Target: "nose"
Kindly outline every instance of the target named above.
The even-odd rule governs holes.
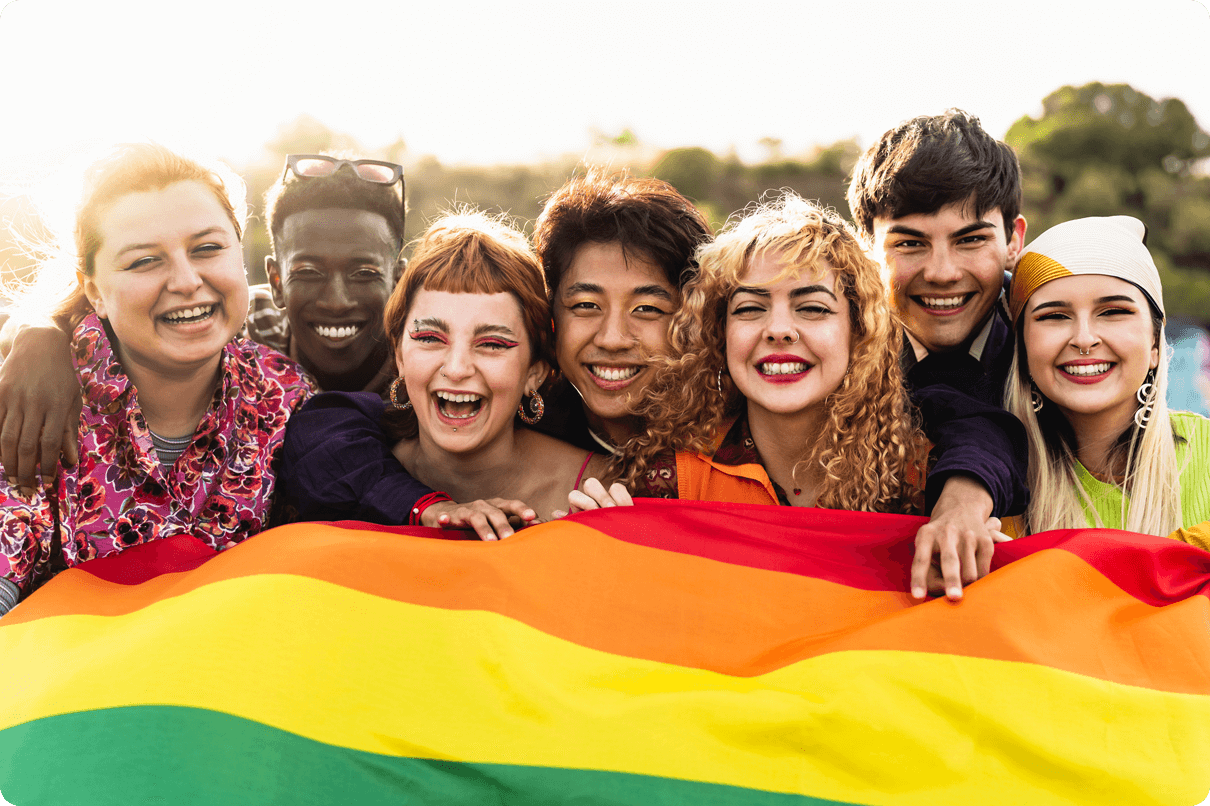
[[[192,296],[203,284],[202,277],[187,255],[182,253],[170,258],[170,272],[166,288],[172,292],[187,297]]]
[[[603,319],[600,327],[594,335],[593,343],[603,350],[611,352],[622,352],[634,346],[637,338],[631,334],[625,310],[614,307]]]
[[[770,343],[782,342],[788,344],[796,344],[800,339],[800,335],[796,327],[791,314],[788,310],[784,311],[778,307],[771,311],[767,320],[764,334],[764,338]]]
[[[462,381],[474,374],[474,365],[470,345],[464,346],[454,344],[447,352],[445,363],[441,366],[440,372],[446,381]]]
[[[328,280],[325,284],[322,293],[316,303],[317,308],[326,312],[339,313],[346,312],[354,307],[356,303],[349,292],[348,282],[342,273],[334,272],[328,275]]]
[[[1094,331],[1094,320],[1088,316],[1078,316],[1076,323],[1076,329],[1070,345],[1082,355],[1087,355],[1102,342]]]
[[[962,277],[962,271],[955,255],[949,247],[942,247],[934,248],[926,260],[922,276],[926,282],[937,285],[946,285],[958,282]]]

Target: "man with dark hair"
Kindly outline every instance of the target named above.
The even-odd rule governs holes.
[[[323,390],[384,392],[395,374],[392,348],[383,334],[383,309],[401,273],[405,215],[402,168],[390,162],[344,159],[326,155],[291,155],[281,178],[268,191],[265,208],[273,253],[265,259],[269,285],[254,287],[248,325],[250,337],[286,353],[311,373]]]
[[[538,219],[534,239],[551,296],[557,358],[562,375],[551,410],[561,413],[545,427],[554,435],[593,450],[611,450],[642,427],[627,410],[627,401],[650,381],[649,356],[668,352],[667,328],[681,301],[681,287],[695,272],[695,248],[711,238],[711,228],[699,210],[667,182],[592,169],[571,179],[551,196]]]
[[[1021,511],[1026,504],[1024,428],[1000,406],[1013,351],[1012,332],[1000,301],[1006,278],[1023,246],[1026,222],[1019,214],[1022,196],[1018,161],[1010,147],[986,134],[975,117],[957,109],[939,116],[914,118],[887,132],[858,160],[848,192],[848,201],[860,233],[883,266],[907,334],[902,358],[907,379],[921,410],[938,459],[929,476],[927,492],[934,518],[918,535],[912,592],[923,596],[924,580],[934,554],[938,554],[946,591],[952,597],[961,596],[961,585],[987,573],[992,551],[992,536],[985,519]]]

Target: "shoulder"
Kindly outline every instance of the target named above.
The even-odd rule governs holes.
[[[378,423],[385,410],[385,402],[377,395],[370,392],[352,392],[330,391],[316,394],[307,401],[300,410],[300,414],[321,412],[338,418],[345,417],[352,419],[366,419]]]
[[[263,395],[266,389],[280,389],[284,393],[290,408],[295,408],[316,391],[314,382],[299,364],[275,349],[242,337],[236,337],[227,347],[228,355],[233,359],[230,364],[231,371],[239,376],[240,387],[246,396],[257,397]]]
[[[274,301],[271,287],[267,283],[249,286],[249,309],[246,321],[246,331],[249,338],[258,343],[267,345],[284,352],[288,351],[289,336],[288,321],[285,311],[277,307]]]
[[[1189,448],[1191,462],[1210,462],[1210,419],[1198,414],[1190,412],[1170,412],[1169,417],[1173,432],[1178,438],[1178,451],[1181,449],[1179,443],[1182,439]]]

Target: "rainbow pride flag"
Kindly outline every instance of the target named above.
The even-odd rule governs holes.
[[[434,530],[308,523],[275,529],[217,555],[189,537],[163,541],[65,571],[0,621],[0,794],[12,804],[880,804],[1199,804],[1210,794],[1210,554],[1176,542],[1103,530],[1053,532],[998,546],[994,573],[969,588],[964,601],[915,603],[905,592],[916,518],[787,508],[648,501],[534,527],[498,543],[432,539]]]

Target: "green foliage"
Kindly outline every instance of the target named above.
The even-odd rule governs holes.
[[[1137,217],[1148,226],[1148,245],[1163,271],[1169,313],[1205,316],[1210,298],[1210,232],[1210,178],[1199,175],[1210,157],[1210,135],[1202,129],[1182,101],[1175,99],[1156,100],[1124,84],[1091,83],[1080,87],[1065,86],[1045,98],[1040,118],[1023,117],[1010,128],[1005,140],[1016,149],[1022,163],[1026,215],[1033,235],[1063,221],[1082,216],[1123,214]]]

